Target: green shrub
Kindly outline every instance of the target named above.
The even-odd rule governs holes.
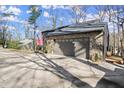
[[[3,43],[2,39],[0,39],[0,45],[4,44]]]
[[[98,54],[96,52],[95,54],[95,60],[96,62],[99,58]]]
[[[7,44],[7,48],[20,49],[19,44],[19,42],[17,41],[8,41]]]

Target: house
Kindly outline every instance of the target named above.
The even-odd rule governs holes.
[[[22,49],[27,49],[25,50],[29,49],[33,50],[33,40],[31,39],[26,39],[19,41],[19,47]]]
[[[99,58],[100,60],[104,60],[106,55],[107,49],[109,44],[108,40],[109,38],[108,27],[107,23],[99,22],[85,22],[87,23],[74,24],[66,26],[61,27],[54,29],[43,31],[42,33],[44,37],[45,43],[46,41],[46,46],[48,51],[46,52],[51,53],[61,55],[83,58],[90,59],[94,60],[93,59],[97,60]]]

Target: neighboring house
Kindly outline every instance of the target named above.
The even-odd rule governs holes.
[[[50,30],[43,31],[42,33],[47,46],[46,45],[48,51],[46,52],[50,53],[62,55],[76,57],[82,58],[91,59],[94,61],[95,61],[99,58],[100,60],[104,60],[106,55],[107,49],[109,44],[108,40],[109,38],[108,27],[107,23],[99,22],[92,22],[94,23],[89,22],[88,23],[84,23],[76,24],[65,26]]]
[[[20,48],[25,49],[29,49],[33,50],[33,40],[31,39],[25,39],[23,40],[22,40],[18,43],[20,43],[19,46]]]

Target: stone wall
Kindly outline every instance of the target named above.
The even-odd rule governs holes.
[[[101,34],[95,33],[91,33],[90,35],[89,33],[87,37],[81,37],[86,35],[82,34],[84,35],[79,34],[79,37],[75,35],[69,38],[69,37],[65,39],[64,38],[68,36],[61,36],[61,38],[59,37],[55,37],[55,39],[53,38],[49,39],[48,42],[51,42],[49,52],[47,53],[51,53],[61,55],[70,56],[80,58],[84,58],[93,60],[97,60],[95,58],[99,59],[98,58],[101,60],[103,56],[103,34],[99,35]]]

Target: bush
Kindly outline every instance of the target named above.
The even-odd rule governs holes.
[[[19,44],[19,42],[17,41],[8,41],[7,44],[7,48],[20,49]]]
[[[99,57],[97,53],[95,53],[95,61],[98,61]]]
[[[4,44],[3,43],[2,39],[0,39],[0,45]]]

